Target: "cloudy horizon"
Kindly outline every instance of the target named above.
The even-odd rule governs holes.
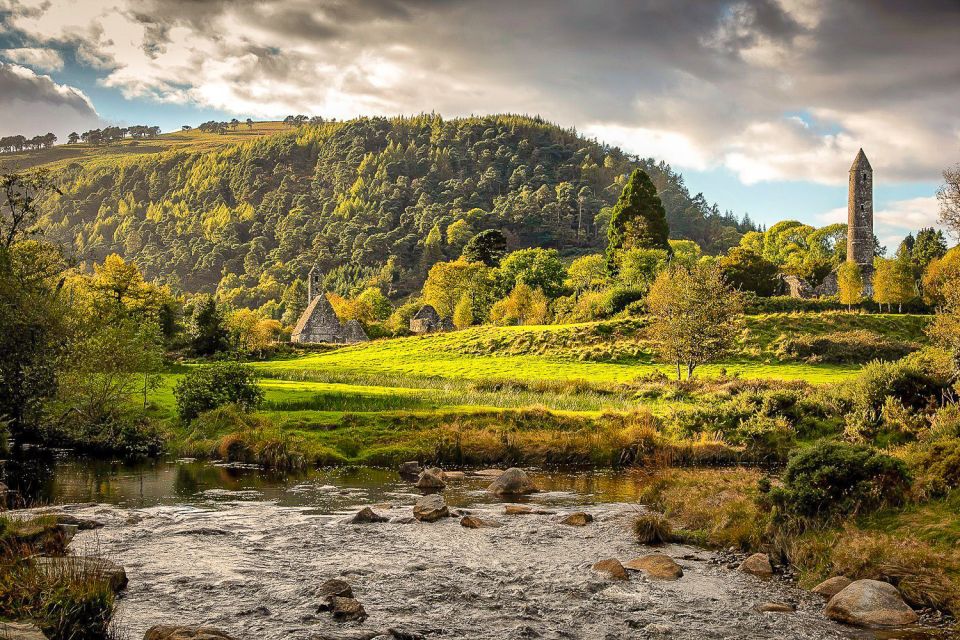
[[[844,219],[847,171],[858,149],[864,148],[875,170],[878,233],[886,243],[936,221],[935,193],[943,169],[960,161],[960,5],[956,1],[716,0],[487,1],[465,0],[208,0],[0,0],[0,135],[68,132],[113,123],[159,124],[166,131],[212,119],[277,119],[294,112],[340,118],[437,112],[447,117],[504,112],[535,114],[642,156],[662,159],[683,173],[690,187],[721,206],[767,224],[792,217],[816,225]]]

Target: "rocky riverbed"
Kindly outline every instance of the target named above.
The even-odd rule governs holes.
[[[619,499],[633,479],[581,474],[533,474],[542,491],[527,497],[494,496],[486,490],[491,476],[451,474],[442,495],[451,515],[431,521],[414,518],[414,504],[423,496],[411,481],[401,480],[396,473],[371,470],[329,472],[307,478],[266,482],[252,470],[227,474],[225,482],[196,481],[209,471],[186,475],[174,473],[175,481],[162,480],[169,468],[145,479],[125,474],[115,486],[100,476],[86,490],[91,497],[114,501],[58,506],[59,511],[104,523],[102,528],[79,531],[70,546],[75,553],[98,555],[124,566],[129,580],[115,621],[127,638],[139,638],[155,624],[205,624],[240,638],[364,639],[391,628],[431,638],[483,639],[758,638],[797,639],[927,637],[915,627],[880,635],[831,622],[824,615],[824,598],[802,590],[778,573],[766,580],[737,569],[744,557],[678,545],[647,547],[632,541],[628,528],[639,507]],[[323,584],[334,577],[347,583],[366,614],[365,620],[337,621],[324,600]],[[635,559],[656,552],[674,559],[654,558],[661,578],[648,571],[652,562]],[[83,492],[74,485],[61,493],[75,497]]]

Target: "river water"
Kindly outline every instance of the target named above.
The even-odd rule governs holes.
[[[273,639],[352,638],[391,627],[442,639],[551,639],[690,638],[796,639],[875,638],[873,634],[834,624],[823,617],[823,601],[780,578],[765,582],[736,571],[708,551],[681,545],[657,548],[677,559],[686,574],[676,582],[650,581],[633,572],[627,582],[613,582],[591,571],[593,562],[612,557],[625,561],[654,550],[631,541],[628,529],[641,476],[630,472],[532,472],[535,483],[543,490],[526,502],[553,514],[504,516],[502,503],[484,490],[490,479],[471,477],[449,484],[443,495],[450,505],[503,524],[498,528],[467,530],[453,517],[432,524],[408,522],[418,491],[392,470],[344,467],[295,475],[270,475],[258,470],[184,461],[131,466],[62,459],[6,468],[7,480],[33,501],[104,522],[104,528],[79,534],[70,545],[75,552],[101,555],[125,566],[130,581],[115,619],[125,638],[139,639],[152,624],[208,624],[241,638]],[[347,580],[370,616],[364,623],[334,623],[327,613],[317,613],[317,586],[333,576]],[[352,526],[345,520],[363,506],[372,506],[392,522]],[[757,613],[754,606],[769,600],[796,604],[797,613]],[[583,510],[596,519],[584,528],[558,524],[565,513]],[[883,637],[927,637],[910,631]]]

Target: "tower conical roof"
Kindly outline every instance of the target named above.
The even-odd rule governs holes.
[[[860,148],[858,153],[854,160],[852,165],[849,171],[864,170],[873,170],[862,148]]]

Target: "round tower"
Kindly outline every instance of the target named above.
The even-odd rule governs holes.
[[[847,262],[853,262],[868,269],[872,269],[874,253],[873,204],[873,177],[872,168],[861,147],[850,169],[849,177]]]

